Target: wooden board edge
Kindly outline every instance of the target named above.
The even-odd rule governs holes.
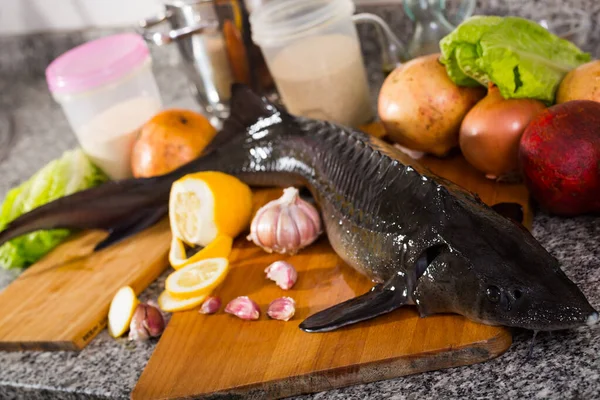
[[[50,351],[65,351],[76,352],[81,350],[82,348],[77,345],[74,341],[67,341],[49,342],[39,341],[23,342],[25,341],[14,342],[2,341],[0,344],[0,351],[12,352],[29,351],[37,351],[41,352]]]
[[[14,352],[19,351],[67,351],[78,352],[82,350],[101,332],[107,327],[108,321],[108,310],[109,306],[107,306],[106,311],[101,314],[95,325],[91,328],[80,332],[70,340],[54,341],[13,342],[0,340],[0,351]],[[148,274],[139,277],[130,285],[138,296],[147,288],[161,276],[163,272],[170,268],[170,264],[168,260],[168,250],[160,260],[155,262]]]
[[[156,261],[147,275],[138,277],[135,282],[130,284],[137,297],[163,274],[163,272],[170,268],[170,264],[168,260],[168,250],[161,260]],[[99,320],[96,325],[87,331],[79,334],[77,339],[74,340],[74,344],[77,349],[81,350],[87,346],[95,337],[107,327],[108,323],[108,310],[109,306],[107,306],[106,312],[102,313]]]
[[[485,340],[442,351],[436,351],[421,353],[417,356],[408,356],[323,371],[314,371],[308,374],[243,386],[227,391],[178,397],[166,397],[170,399],[210,399],[235,398],[278,399],[336,389],[356,385],[386,380],[427,372],[476,364],[496,358],[508,350],[512,344],[512,334],[507,328],[501,327],[497,335]],[[139,400],[160,399],[147,396],[140,384],[143,380],[141,375],[130,395],[130,400]]]

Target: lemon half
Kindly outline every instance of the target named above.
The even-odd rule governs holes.
[[[252,192],[248,186],[233,176],[221,172],[207,171],[187,175],[174,182],[171,188],[169,203],[169,217],[173,236],[190,245],[208,246],[217,236],[222,235],[234,238],[242,232],[249,225],[252,209]]]

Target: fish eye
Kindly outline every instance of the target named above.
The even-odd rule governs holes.
[[[515,299],[519,299],[522,295],[522,291],[518,289],[515,289],[513,292],[514,297]]]
[[[487,295],[489,301],[493,303],[498,303],[500,299],[500,295],[501,295],[499,288],[495,286],[489,286],[486,291],[486,295]]]

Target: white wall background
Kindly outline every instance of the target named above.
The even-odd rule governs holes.
[[[21,34],[32,32],[41,32],[53,30],[67,30],[80,29],[88,27],[105,27],[127,25],[134,23],[140,19],[153,15],[161,9],[161,0],[0,0],[0,35]]]
[[[8,35],[61,30],[71,30],[92,27],[107,27],[129,25],[136,23],[140,19],[156,14],[161,8],[162,0],[0,0],[0,35]],[[358,4],[372,4],[397,2],[402,0],[353,0]]]

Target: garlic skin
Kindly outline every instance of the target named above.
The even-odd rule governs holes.
[[[209,296],[203,303],[199,311],[199,313],[204,314],[213,314],[217,312],[221,306],[221,301],[219,297],[213,296]]]
[[[267,274],[266,277],[274,281],[281,289],[288,290],[294,285],[297,280],[297,273],[292,265],[284,261],[276,261],[267,267],[264,272]]]
[[[268,308],[267,314],[270,318],[278,320],[288,321],[294,316],[295,312],[295,299],[288,297],[282,297],[272,301]]]
[[[281,254],[295,254],[301,249],[313,243],[321,233],[321,219],[318,211],[313,205],[299,198],[299,191],[293,187],[285,188],[281,197],[268,203],[259,209],[252,221],[249,236],[246,238],[270,253],[275,252]]]
[[[130,325],[129,340],[144,341],[152,337],[157,337],[161,335],[165,328],[165,322],[162,314],[160,310],[152,305],[140,303],[137,307],[132,318]]]
[[[260,314],[260,310],[257,304],[247,296],[240,296],[230,301],[227,305],[224,311],[237,317],[244,320],[255,320],[259,319]]]

